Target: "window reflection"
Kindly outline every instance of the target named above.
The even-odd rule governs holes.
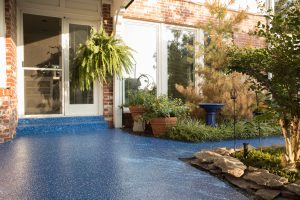
[[[135,51],[133,54],[136,63],[134,68],[131,73],[126,75],[124,82],[125,94],[124,93],[125,102],[123,103],[127,103],[128,91],[133,90],[142,90],[140,89],[156,90],[156,86],[157,60],[157,26],[148,24],[139,23],[135,23],[125,22],[124,27],[124,34],[123,38],[126,44],[130,47]]]
[[[183,98],[183,96],[176,90],[175,85],[178,84],[185,86],[194,81],[194,73],[193,75],[194,67],[194,43],[195,33],[192,31],[182,30],[169,28],[167,31],[168,45],[167,43],[168,55],[168,96],[175,98]]]
[[[62,89],[61,48],[61,19],[59,18],[42,16],[37,15],[23,14],[24,36],[24,83],[25,113],[26,115],[39,114],[62,114],[62,97],[61,93]]]
[[[24,72],[25,86],[24,84],[25,90],[25,115],[38,114],[61,114],[61,89],[62,91],[61,71],[57,71],[51,70],[53,71],[41,70],[27,70]]]
[[[76,70],[74,63],[74,59],[76,54],[76,52],[80,44],[84,44],[88,38],[91,30],[91,27],[86,25],[82,25],[70,24],[69,27],[69,43],[70,41],[69,47],[70,45],[69,54],[69,68],[70,88],[70,104],[93,104],[94,100],[93,95],[93,85],[91,85],[91,89],[88,91],[81,91],[79,88],[75,87],[74,82],[72,82],[72,79],[73,71]]]

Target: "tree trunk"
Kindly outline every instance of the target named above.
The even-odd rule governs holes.
[[[296,163],[298,160],[300,156],[300,148],[299,144],[300,134],[300,121],[298,117],[293,117],[292,121],[285,119],[280,119],[279,123],[281,127],[284,139],[285,139],[285,153],[283,156],[283,163],[285,167],[291,170],[296,170]]]

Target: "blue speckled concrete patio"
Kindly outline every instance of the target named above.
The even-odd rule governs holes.
[[[229,185],[210,175],[186,164],[177,158],[182,157],[190,157],[196,150],[221,146],[233,146],[233,141],[209,142],[197,144],[192,144],[131,135],[118,130],[100,130],[74,133],[56,134],[40,134],[17,136],[12,142],[0,144],[0,199],[23,199],[37,200],[52,199],[98,199],[131,200],[140,199],[171,200],[175,199],[184,200],[196,199],[211,200],[229,199],[236,200],[249,199]],[[281,139],[276,137],[261,140],[263,145],[283,143]],[[253,145],[258,145],[258,139],[248,141]],[[245,141],[238,141],[239,145]]]

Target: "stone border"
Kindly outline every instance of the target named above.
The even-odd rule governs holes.
[[[251,195],[254,199],[273,200],[295,200],[300,199],[300,181],[293,183],[289,183],[287,179],[271,173],[270,174],[268,170],[255,168],[250,166],[248,167],[239,160],[230,155],[235,152],[233,149],[221,148],[209,150],[203,150],[198,152],[194,154],[194,157],[185,160],[186,162],[195,167],[207,171],[215,176],[220,177],[239,189],[244,192]]]

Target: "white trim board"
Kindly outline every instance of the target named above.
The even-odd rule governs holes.
[[[7,67],[6,62],[6,34],[5,15],[5,0],[0,0],[0,88],[6,88],[6,79],[7,81],[6,71]]]
[[[77,19],[93,21],[98,21],[102,18],[100,17],[102,13],[101,10],[100,1],[96,0],[58,0],[54,1],[42,0],[17,0],[17,5],[20,10],[29,14],[44,15],[42,16],[57,17],[62,18]]]

